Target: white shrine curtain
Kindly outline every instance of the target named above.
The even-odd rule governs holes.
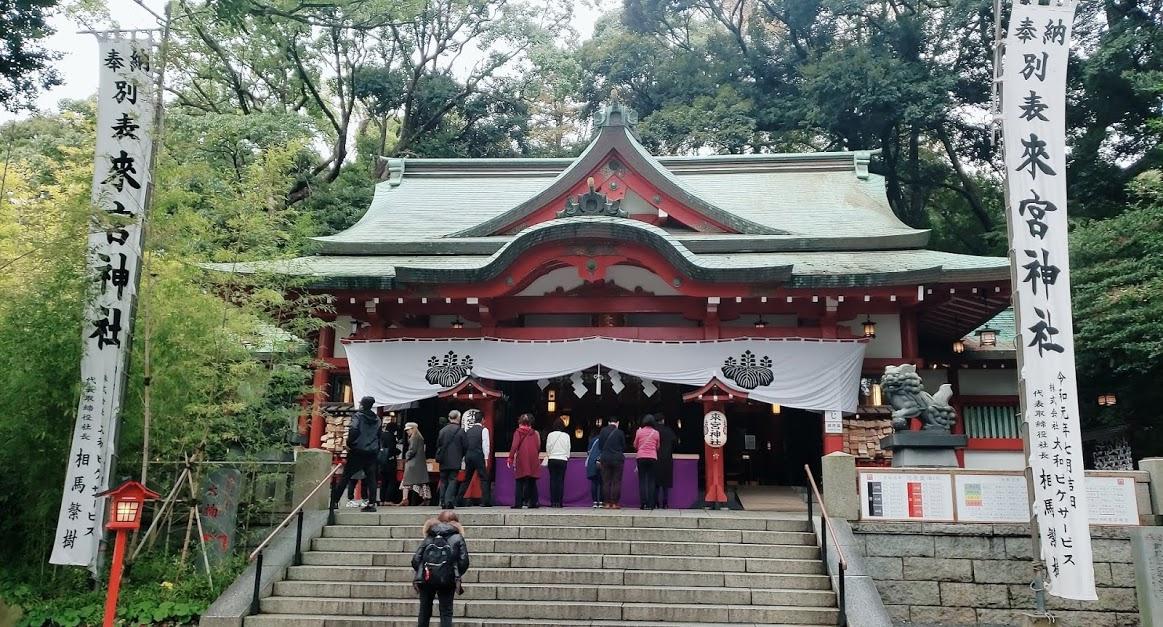
[[[374,396],[378,405],[393,405],[428,398],[454,386],[468,376],[503,381],[528,381],[563,376],[597,365],[641,378],[700,387],[716,377],[732,388],[748,393],[753,400],[809,410],[855,412],[865,345],[863,340],[829,340],[790,338],[761,338],[676,342],[642,341],[594,337],[574,340],[534,341],[491,339],[400,339],[345,342],[355,397]]]

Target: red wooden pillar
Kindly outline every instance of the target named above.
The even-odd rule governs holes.
[[[900,330],[901,336],[902,358],[907,361],[916,360],[919,356],[918,318],[916,309],[910,307],[902,310],[900,314]]]
[[[327,399],[328,374],[329,370],[326,360],[333,356],[335,336],[334,328],[330,326],[325,326],[320,329],[318,336],[317,359],[313,382],[313,398],[309,439],[308,444],[310,448],[320,448],[324,431],[324,423],[321,406]]]
[[[951,431],[954,434],[965,434],[964,415],[964,403],[962,402],[959,387],[959,364],[953,362],[947,370],[947,382],[951,385],[954,395],[951,403],[955,412],[955,422]],[[958,447],[955,451],[959,466],[965,468],[965,449]]]
[[[839,334],[836,320],[837,316],[835,311],[826,311],[820,325],[822,338],[837,338]],[[824,454],[843,451],[843,434],[833,434],[823,433],[823,450]],[[821,421],[825,417],[821,415]]]
[[[824,455],[831,453],[844,451],[843,442],[843,433],[839,434],[824,434]]]

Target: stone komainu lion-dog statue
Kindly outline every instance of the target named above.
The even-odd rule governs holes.
[[[881,380],[882,392],[893,409],[892,416],[892,424],[895,431],[908,431],[911,418],[920,418],[923,430],[950,432],[955,420],[955,411],[948,403],[953,394],[951,386],[943,383],[935,395],[925,392],[922,380],[913,364],[906,364],[898,366],[887,366]]]

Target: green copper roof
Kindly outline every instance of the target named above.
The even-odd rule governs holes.
[[[901,251],[809,252],[705,254],[682,253],[690,267],[711,280],[737,272],[749,273],[758,268],[778,269],[791,268],[788,287],[868,287],[954,281],[997,281],[1009,278],[1007,260],[1003,258],[980,257],[925,250]],[[274,273],[295,275],[313,279],[315,287],[392,289],[407,281],[397,273],[402,269],[419,282],[443,280],[460,275],[462,282],[487,274],[491,262],[496,262],[500,254],[491,256],[315,256],[289,260],[226,264],[206,264],[209,269],[242,273]]]
[[[397,252],[396,246],[419,253],[458,254],[465,252],[492,254],[500,245],[479,241],[502,231],[563,194],[614,152],[622,162],[683,204],[738,233],[758,237],[783,236],[785,249],[804,249],[819,244],[830,250],[843,245],[827,245],[827,240],[871,240],[854,248],[924,247],[929,232],[908,227],[893,214],[887,202],[883,179],[867,172],[868,153],[838,153],[685,157],[658,158],[648,153],[626,126],[605,126],[578,159],[391,159],[389,180],[377,184],[371,207],[356,225],[339,234],[318,238],[321,252],[331,254],[372,254]],[[716,233],[688,233],[712,241]],[[739,240],[725,239],[715,245],[721,249]]]
[[[1007,260],[923,250],[930,233],[906,226],[890,211],[883,179],[868,172],[869,152],[654,157],[639,143],[630,128],[632,114],[611,107],[586,151],[576,159],[389,159],[387,180],[377,184],[371,205],[359,222],[341,233],[317,239],[320,256],[239,264],[207,264],[210,269],[244,273],[274,272],[305,277],[319,287],[389,289],[401,285],[487,281],[500,275],[516,257],[540,243],[568,241],[624,241],[649,246],[691,279],[786,285],[792,287],[850,287],[1009,280]],[[624,167],[637,173],[653,187],[707,220],[697,231],[668,221],[666,230],[632,217],[656,216],[660,202],[629,194],[622,202],[632,218],[577,216],[557,219],[511,231],[549,203],[558,202],[593,170]],[[710,232],[717,223],[732,232]],[[609,155],[617,155],[619,164],[610,164]]]

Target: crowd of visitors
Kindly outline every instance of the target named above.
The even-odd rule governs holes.
[[[479,410],[451,411],[436,438],[434,459],[440,471],[435,493],[430,482],[426,442],[416,422],[397,423],[393,412],[385,421],[375,412],[373,397],[364,397],[351,420],[347,436],[347,457],[341,478],[332,487],[331,502],[334,507],[346,489],[350,504],[361,504],[363,511],[376,511],[376,504],[409,505],[416,497],[421,505],[438,505],[447,512],[466,504],[467,488],[476,477],[480,486],[480,506],[492,506],[492,482],[490,469],[491,437]],[[534,415],[527,413],[520,415],[506,462],[515,479],[513,508],[539,508],[538,482],[543,465],[549,470],[549,507],[564,508],[566,476],[572,443],[564,420],[556,418],[545,438],[534,427]],[[679,440],[662,415],[645,414],[629,443],[634,448],[641,509],[667,508],[673,480],[673,455]],[[627,436],[617,416],[610,416],[588,443],[584,468],[593,508],[621,509],[622,485],[628,446]],[[362,500],[355,500],[355,485],[362,485]],[[402,480],[395,481],[402,457]]]

